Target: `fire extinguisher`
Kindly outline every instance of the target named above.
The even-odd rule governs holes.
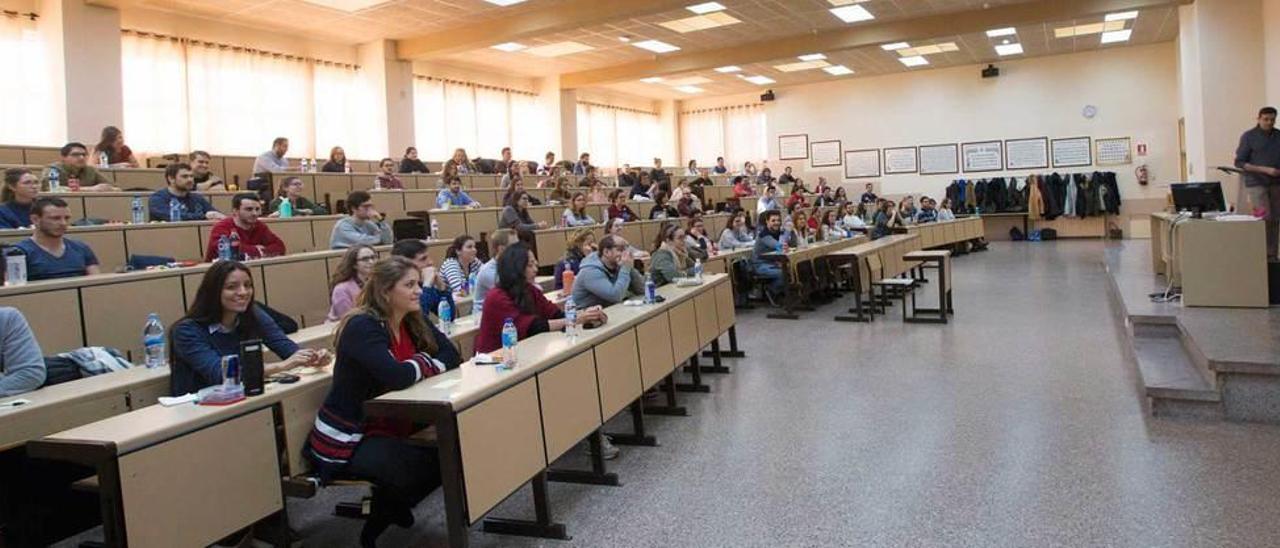
[[[1147,185],[1149,181],[1149,171],[1147,165],[1144,164],[1139,166],[1135,170],[1135,174],[1137,181],[1141,185]]]

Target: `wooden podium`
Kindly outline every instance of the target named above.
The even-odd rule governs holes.
[[[1158,212],[1151,215],[1151,237],[1153,270],[1182,288],[1182,303],[1187,306],[1233,307],[1264,308],[1268,306],[1268,296],[1265,233],[1263,221],[1219,221],[1207,219],[1186,219],[1176,222],[1177,214]]]

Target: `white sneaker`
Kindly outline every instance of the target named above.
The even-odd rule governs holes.
[[[605,460],[611,460],[617,458],[620,452],[618,448],[611,443],[611,437],[607,436],[601,436],[601,449],[602,455]],[[589,455],[593,455],[590,443],[587,441],[586,452]]]

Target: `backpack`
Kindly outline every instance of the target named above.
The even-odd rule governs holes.
[[[1027,235],[1022,232],[1022,230],[1017,227],[1011,227],[1009,231],[1010,239],[1013,241],[1023,241],[1027,239]]]

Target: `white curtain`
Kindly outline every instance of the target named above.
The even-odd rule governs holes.
[[[376,106],[379,99],[367,80],[354,68],[317,62],[314,66],[315,141],[316,149],[313,157],[326,158],[331,147],[342,146],[348,157],[375,160],[388,155],[385,127],[380,121],[382,112]]]
[[[590,152],[592,164],[606,168],[615,168],[623,164],[640,165],[649,165],[653,158],[660,155],[661,147],[660,122],[657,114],[586,103],[578,103],[577,108],[579,152]]]
[[[444,160],[451,156],[455,148],[464,148],[470,157],[498,158],[503,147],[512,147],[516,159],[537,160],[545,153],[548,142],[544,110],[532,94],[463,83],[447,82],[426,78],[416,78],[414,86],[415,100],[415,133],[420,155],[428,160]]]
[[[269,149],[275,137],[288,137],[290,141],[290,156],[314,156],[313,113],[310,64],[304,61],[225,48],[188,44],[187,49],[188,99],[192,147],[223,154],[255,155]]]
[[[122,58],[124,114],[124,127],[128,129],[127,140],[136,152],[156,153],[183,152],[191,150],[188,116],[185,49],[180,41],[158,39],[127,34],[122,36]]]
[[[0,144],[52,146],[61,146],[65,140],[65,125],[58,122],[62,118],[54,97],[54,75],[47,43],[34,22],[23,18],[0,14],[0,74],[6,75],[0,78]]]
[[[745,105],[718,109],[680,113],[680,124],[682,166],[690,160],[696,160],[700,166],[712,166],[717,157],[724,157],[731,171],[740,170],[744,162],[751,161],[758,165],[767,158],[767,132],[764,109],[761,105]]]

